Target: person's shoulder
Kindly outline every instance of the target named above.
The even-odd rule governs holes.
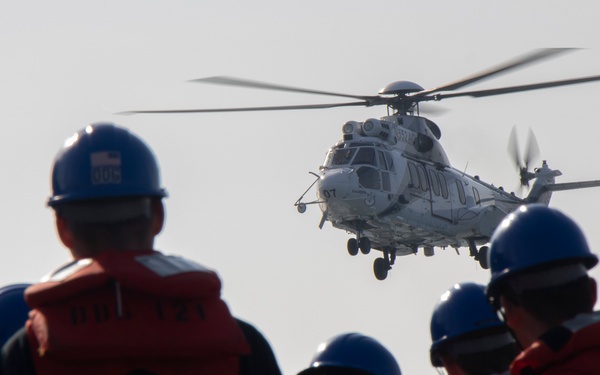
[[[241,370],[240,374],[254,374],[277,375],[281,374],[275,355],[266,337],[253,325],[245,321],[238,318],[234,318],[242,331],[250,347],[251,351],[250,355],[246,356],[242,356],[240,363]]]
[[[14,333],[7,341],[2,347],[2,354],[3,358],[8,355],[10,355],[19,352],[25,352],[29,353],[29,345],[27,332],[25,326]]]
[[[35,373],[33,365],[28,337],[25,327],[23,327],[12,336],[2,347],[2,374],[7,375],[15,374],[24,375],[34,375]]]
[[[246,340],[250,346],[252,351],[253,356],[258,354],[263,353],[267,355],[274,356],[270,345],[268,341],[264,335],[253,325],[245,321],[238,318],[234,318],[242,331]]]
[[[248,322],[238,318],[234,318],[246,337],[246,338],[249,342],[252,339],[258,339],[267,341],[266,340],[266,339],[262,333],[253,325]]]

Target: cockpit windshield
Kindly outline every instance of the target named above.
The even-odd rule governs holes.
[[[330,151],[324,164],[325,167],[334,167],[346,165],[368,165],[377,166],[375,147],[369,145],[353,143],[351,144],[346,144]],[[363,147],[356,147],[361,146]]]
[[[361,147],[357,153],[356,157],[352,160],[352,165],[370,165],[377,166],[375,156],[376,155],[374,147]]]
[[[329,162],[327,166],[337,166],[349,164],[351,160],[356,152],[357,148],[350,148],[346,149],[338,149],[332,152]]]

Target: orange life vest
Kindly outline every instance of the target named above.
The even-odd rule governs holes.
[[[581,314],[557,327],[552,329],[545,333],[535,342],[523,351],[520,355],[516,357],[511,366],[511,374],[520,375],[544,374],[551,375],[578,374],[600,374],[600,327],[600,311],[592,314]]]
[[[32,310],[26,324],[37,374],[128,374],[140,370],[156,374],[239,374],[239,355],[249,353],[249,347],[239,327],[220,296],[221,282],[216,274],[191,261],[153,251],[135,251],[117,252],[109,251],[91,259],[80,260],[54,274],[48,281],[34,285],[26,290],[25,297]]]

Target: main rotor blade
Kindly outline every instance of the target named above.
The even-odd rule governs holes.
[[[575,49],[571,48],[555,48],[551,49],[538,49],[520,57],[516,58],[498,66],[494,67],[458,81],[417,93],[413,96],[423,96],[434,92],[447,91],[451,91],[474,83],[498,74],[507,72],[514,69],[523,67],[528,64],[552,57],[562,53],[569,52]]]
[[[378,96],[364,96],[340,93],[325,91],[300,88],[269,83],[249,80],[234,77],[222,76],[213,76],[215,77],[210,77],[191,80],[189,82],[205,83],[221,85],[227,85],[239,87],[245,87],[261,89],[291,92],[313,94],[352,98],[366,100],[372,100],[378,98]]]
[[[501,88],[455,93],[434,95],[435,100],[440,100],[449,98],[465,96],[478,97],[483,97],[499,95],[547,88],[584,83],[600,80],[600,75],[598,76],[594,76],[548,82],[534,84],[515,86]]]
[[[419,103],[418,113],[421,114],[431,116],[440,116],[445,114],[449,112],[450,110],[446,108],[439,107],[439,106],[432,105],[425,103],[421,103],[420,105]],[[380,103],[375,103],[372,105],[376,105]]]
[[[313,109],[319,109],[350,106],[369,106],[369,103],[363,101],[361,102],[335,103],[329,104],[296,105],[284,106],[253,107],[228,108],[212,109],[191,109],[169,110],[141,110],[127,111],[116,113],[122,115],[145,114],[178,113],[204,113],[227,112],[238,112],[261,111],[284,110]]]

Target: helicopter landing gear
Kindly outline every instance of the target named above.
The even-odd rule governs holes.
[[[483,269],[489,269],[489,260],[488,256],[489,252],[489,247],[487,246],[482,246],[479,250],[478,254],[477,259],[480,265]]]
[[[388,271],[391,267],[387,263],[385,258],[376,258],[373,264],[373,268],[375,276],[378,280],[385,280],[387,277]]]
[[[357,235],[357,238],[350,238],[347,243],[347,247],[348,253],[352,256],[357,255],[359,249],[365,255],[370,253],[371,247],[371,243],[368,237],[360,237],[360,235]]]
[[[488,255],[489,251],[489,246],[483,246],[478,250],[473,240],[468,240],[469,248],[469,255],[474,258],[475,261],[479,262],[479,265],[484,269],[489,269]]]
[[[347,248],[348,252],[351,256],[355,256],[358,254],[359,246],[358,242],[356,238],[349,238],[347,242]]]
[[[369,254],[371,249],[371,243],[368,237],[361,237],[358,241],[358,245],[360,249],[361,252],[366,255],[367,254]]]
[[[477,260],[478,250],[477,250],[475,242],[472,240],[468,240],[469,250],[469,255]]]
[[[373,268],[375,276],[379,281],[387,279],[388,272],[393,267],[390,267],[394,264],[396,257],[396,253],[395,249],[391,249],[385,248],[383,251],[384,254],[382,258],[376,258],[373,264]]]

